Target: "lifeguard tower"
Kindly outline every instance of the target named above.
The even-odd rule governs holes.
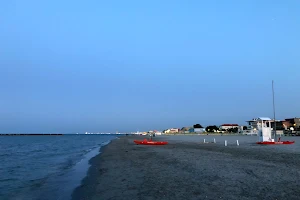
[[[274,120],[269,119],[271,118],[262,117],[258,118],[257,121],[258,136],[258,140],[257,144],[269,145],[280,144],[293,144],[296,142],[294,141],[280,141],[280,137],[276,142],[275,139],[272,139],[272,134],[271,121],[274,121],[274,132],[275,132],[274,136],[276,137],[276,123],[275,112],[274,93],[274,89],[273,82],[272,80],[272,84],[273,102]]]
[[[261,142],[274,142],[274,139],[272,139],[272,134],[271,121],[273,121],[269,118],[265,117],[261,117],[257,119],[258,138],[258,141]]]

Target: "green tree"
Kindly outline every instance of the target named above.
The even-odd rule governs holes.
[[[227,132],[232,133],[238,133],[238,128],[236,127],[234,128],[229,128],[227,131]]]
[[[215,125],[211,126],[208,126],[204,129],[208,132],[212,132],[217,131],[220,129]]]
[[[199,124],[196,124],[192,126],[195,128],[203,128],[203,126]]]

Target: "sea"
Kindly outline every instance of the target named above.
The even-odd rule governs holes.
[[[89,167],[89,160],[99,153],[100,148],[108,144],[111,140],[116,138],[118,135],[79,135],[38,136],[0,136],[0,200],[69,200],[74,189],[80,185],[82,180],[86,175]]]

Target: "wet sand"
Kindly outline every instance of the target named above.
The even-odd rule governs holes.
[[[151,146],[135,145],[132,141],[136,138],[143,139],[145,136],[125,136],[118,139],[114,140],[108,145],[101,149],[102,153],[90,160],[91,164],[87,177],[82,181],[82,185],[75,190],[72,196],[73,200],[154,200],[158,199],[162,200],[209,199],[229,199],[233,200],[254,199],[287,199],[291,200],[300,198],[300,154],[294,153],[275,152],[268,148],[245,148],[242,146],[229,146],[225,147],[219,144],[207,143],[209,144],[202,144],[198,142],[176,141],[170,140],[170,144],[163,146]],[[154,140],[168,140],[168,137],[155,137]]]

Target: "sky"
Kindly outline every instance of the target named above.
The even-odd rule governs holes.
[[[82,1],[1,0],[0,8],[0,132],[62,133],[105,132],[121,132],[159,130],[175,127],[191,126],[199,122],[202,126],[230,123],[246,124],[247,120],[258,117],[272,117],[272,80],[274,80],[276,115],[277,119],[300,117],[300,86],[299,82],[300,64],[300,1],[296,0],[229,0],[225,1],[209,0],[200,1],[196,0],[153,0],[149,1],[129,0],[116,0],[106,1],[92,0]]]

